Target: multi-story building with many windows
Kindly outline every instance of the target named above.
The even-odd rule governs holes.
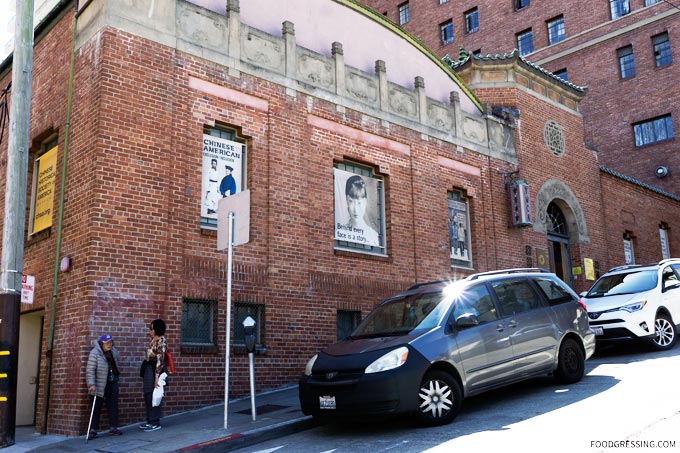
[[[441,58],[447,54],[457,60],[462,46],[469,53],[486,55],[507,54],[517,48],[521,56],[578,86],[588,87],[588,94],[580,105],[585,121],[585,143],[597,152],[600,163],[638,180],[675,194],[680,193],[680,154],[675,136],[680,128],[680,92],[677,88],[680,72],[678,46],[680,42],[680,8],[677,3],[655,0],[602,0],[597,2],[544,0],[506,0],[502,1],[478,0],[361,0],[368,6],[383,14],[419,38]]]

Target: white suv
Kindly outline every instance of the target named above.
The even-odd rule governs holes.
[[[667,259],[655,264],[645,265],[630,265],[613,268],[597,280],[590,290],[581,298],[587,307],[590,320],[590,326],[596,335],[597,340],[621,339],[626,338],[647,341],[657,350],[671,349],[677,340],[677,327],[680,322],[680,259]]]

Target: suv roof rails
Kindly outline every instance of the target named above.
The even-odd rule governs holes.
[[[679,262],[680,259],[676,258],[668,258],[660,261],[646,264],[630,264],[626,265],[616,266],[608,270],[607,272],[610,272],[622,270],[643,267],[657,267],[670,262]]]
[[[551,271],[547,269],[543,268],[512,268],[514,269],[509,269],[492,271],[474,274],[468,277],[469,280],[474,280],[484,276],[499,275],[503,274],[524,273],[551,273]]]
[[[447,283],[451,281],[452,280],[436,280],[438,281],[433,281],[418,283],[411,286],[407,289],[408,291],[419,288],[425,286]]]

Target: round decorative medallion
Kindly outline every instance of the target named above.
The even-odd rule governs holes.
[[[544,140],[549,152],[556,157],[561,157],[564,153],[565,144],[563,131],[559,125],[554,120],[549,120],[545,123],[543,132]]]

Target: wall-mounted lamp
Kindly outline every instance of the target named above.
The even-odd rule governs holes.
[[[667,176],[668,174],[668,168],[664,166],[660,166],[656,168],[655,172],[655,176],[658,178],[662,178]]]

